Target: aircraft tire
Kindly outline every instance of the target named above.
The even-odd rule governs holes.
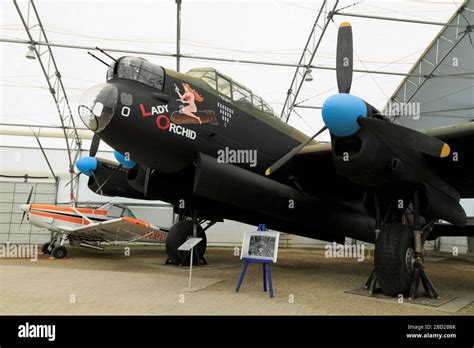
[[[41,250],[43,253],[44,254],[51,254],[51,253],[48,249],[48,248],[50,244],[50,242],[46,242],[48,243],[44,243],[41,248]]]
[[[166,251],[169,259],[172,263],[176,265],[180,265],[187,256],[188,252],[182,251],[177,251],[178,247],[182,245],[186,240],[192,237],[193,233],[193,222],[190,220],[183,220],[178,222],[173,225],[168,233],[166,240]],[[207,244],[207,240],[206,235],[201,226],[198,226],[198,236],[203,239],[198,245],[198,250],[200,258],[204,256],[206,249]],[[189,260],[184,264],[185,265],[189,265]]]
[[[374,260],[376,276],[380,287],[385,294],[392,296],[400,296],[398,295],[408,296],[411,285],[414,279],[410,255],[413,255],[414,245],[414,241],[413,234],[409,226],[398,223],[393,223],[385,226],[380,233],[376,242]]]
[[[57,246],[53,248],[52,253],[52,254],[54,258],[61,259],[67,256],[67,248],[63,246]]]

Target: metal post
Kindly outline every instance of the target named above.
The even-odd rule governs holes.
[[[188,289],[191,289],[192,287],[192,275],[193,259],[194,248],[195,247],[191,248],[190,261],[190,270],[189,274]]]
[[[29,43],[35,52],[36,57],[48,84],[49,90],[55,103],[63,131],[68,156],[70,177],[71,181],[70,190],[71,197],[74,191],[74,163],[73,152],[77,155],[81,150],[81,141],[78,135],[75,123],[59,70],[57,65],[50,45],[47,45],[49,42],[42,22],[33,0],[28,1],[27,19],[25,18],[17,0],[12,1],[16,8],[27,35],[29,39]],[[39,41],[34,40],[33,35],[37,31],[39,35]],[[71,128],[70,134],[67,132],[66,128]],[[40,44],[43,37],[45,45]],[[33,11],[30,14],[30,5]],[[32,20],[36,24],[31,24]]]
[[[14,182],[13,187],[13,195],[11,203],[10,212],[9,226],[7,238],[7,242],[10,242],[10,237],[12,226],[12,222],[14,207],[15,198],[16,194],[16,188],[17,182]]]
[[[31,130],[36,140],[43,155],[45,159],[51,173],[53,177],[56,182],[58,181],[58,177],[56,176],[49,160],[39,139],[38,135],[34,132],[32,128],[30,127]]]
[[[376,218],[375,235],[376,242],[381,231],[381,224],[380,209],[379,202],[377,194],[374,195],[375,214]]]
[[[31,240],[32,228],[33,226],[30,222],[29,227],[29,235],[28,244],[31,244]],[[32,198],[36,196],[37,184],[38,183],[33,183],[34,187],[33,194]],[[34,199],[33,200],[34,202]]]
[[[193,238],[198,238],[198,229],[197,214],[195,211],[193,214]],[[196,255],[197,265],[202,265],[200,256],[198,253],[198,249],[196,249]],[[192,254],[194,254],[194,249],[193,247]],[[192,262],[192,259],[191,260]]]
[[[474,237],[467,237],[468,245],[468,253],[474,253]]]
[[[402,81],[384,107],[382,113],[386,114],[387,109],[392,102],[403,103],[409,103],[414,97],[427,80],[440,77],[453,77],[453,74],[447,74],[439,75],[435,73],[438,68],[451,53],[456,46],[467,36],[469,36],[469,28],[462,30],[461,21],[465,20],[467,25],[469,24],[465,18],[462,12],[466,10],[467,0],[459,8],[457,12],[443,25],[443,29],[432,42],[428,47],[423,54],[413,66],[409,73],[416,72],[423,76],[417,79],[406,78]],[[400,119],[398,115],[393,115],[388,117],[394,122]],[[465,76],[465,72],[457,76],[459,77]]]
[[[368,15],[363,14],[349,13],[336,11],[332,14],[337,15],[351,17],[356,17],[360,18],[380,20],[393,21],[409,23],[431,25],[447,27],[454,27],[466,29],[468,28],[468,25],[461,25],[448,23],[431,21],[406,19],[402,18],[388,17]]]
[[[281,112],[280,118],[287,123],[297,101],[298,96],[305,81],[305,77],[309,68],[314,69],[311,65],[323,37],[330,22],[330,17],[322,15],[324,12],[324,8],[327,8],[327,2],[324,0],[314,23],[306,44],[299,61],[298,66],[295,71],[292,81],[288,90],[287,96]],[[334,12],[340,0],[336,0],[330,13]],[[320,25],[320,18],[323,23]]]
[[[219,62],[223,62],[241,64],[265,65],[274,66],[294,68],[303,67],[318,70],[336,71],[335,67],[318,66],[310,64],[304,64],[264,61],[244,60],[228,58],[222,58],[203,56],[180,54],[180,58],[195,60],[199,60]],[[66,48],[85,50],[96,50],[96,47],[92,46],[77,45],[65,44],[41,41],[42,40],[36,41],[17,39],[0,38],[0,42],[23,44],[29,44],[33,43],[42,46]],[[163,53],[148,51],[113,48],[105,48],[101,48],[109,52],[126,53],[144,55],[167,57],[176,57],[176,54]],[[424,75],[413,73],[403,73],[391,71],[384,71],[360,69],[354,69],[353,72],[397,76],[424,77]],[[443,75],[436,75],[432,78],[443,77]]]
[[[414,219],[413,226],[414,231],[413,232],[414,236],[415,252],[419,256],[422,252],[423,243],[422,240],[422,236],[423,232],[420,229],[420,217],[419,202],[419,198],[418,191],[415,191],[413,198],[413,215]]]
[[[414,220],[413,225],[414,223],[414,230],[418,230],[420,229],[420,225],[419,206],[419,198],[418,191],[415,191],[413,198],[413,210]]]
[[[0,126],[19,127],[24,127],[31,128],[32,126],[31,124],[15,123],[8,123],[0,122]],[[60,126],[48,125],[38,125],[37,127],[41,129],[43,128],[52,129],[62,129],[64,128]],[[80,127],[76,127],[76,130],[83,130],[88,131],[88,129],[86,128]],[[73,128],[69,127],[65,127],[66,130],[70,130]],[[447,111],[452,111],[450,110],[449,110]]]
[[[181,29],[181,6],[182,0],[176,0],[177,8],[177,29],[176,48],[176,56],[177,72],[180,72],[180,49]]]
[[[305,105],[303,105],[295,104],[294,106],[295,108],[299,108],[316,109],[322,109],[322,106]]]

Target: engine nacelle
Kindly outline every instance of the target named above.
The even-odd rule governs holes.
[[[149,180],[147,191],[147,199],[160,200],[175,204],[182,199],[189,199],[192,194],[192,189],[194,173],[194,168],[187,168],[184,170],[173,173],[162,173],[151,170]],[[128,171],[127,181],[129,186],[138,192],[144,194],[146,174],[146,169],[138,165],[136,167]]]
[[[98,159],[96,168],[94,171],[94,175],[89,176],[89,179],[87,185],[91,191],[96,192],[101,185],[103,185],[98,193],[105,196],[112,196],[110,197],[118,196],[139,199],[145,199],[144,195],[129,185],[127,178],[128,170],[121,168],[117,168],[117,165],[102,161]]]
[[[130,186],[132,187],[139,192],[143,193],[144,191],[144,187],[146,172],[143,168],[139,167],[138,167],[128,171],[127,179]]]
[[[193,191],[196,196],[233,208],[237,212],[244,212],[247,222],[253,215],[258,223],[265,222],[269,228],[276,225],[280,230],[323,240],[343,242],[346,236],[369,242],[374,242],[374,220],[345,206],[324,200],[268,178],[231,164],[220,163],[214,158],[201,153],[197,165]]]
[[[362,185],[372,191],[390,195],[396,195],[401,198],[405,195],[412,195],[416,189],[421,195],[421,212],[433,218],[443,219],[459,226],[463,226],[466,222],[466,215],[459,203],[459,193],[447,183],[438,177],[427,164],[423,154],[415,149],[403,145],[403,138],[396,144],[387,141],[365,128],[361,128],[355,134],[345,137],[337,137],[332,135],[332,143],[333,149],[332,153],[334,165],[339,173],[356,184]]]
[[[400,184],[407,188],[421,182],[423,174],[427,169],[421,168],[420,164],[423,160],[420,155],[413,151],[406,155],[401,151],[396,151],[378,138],[377,136],[366,129],[362,128],[353,135],[346,137],[340,137],[332,136],[333,152],[333,160],[336,170],[342,175],[357,184],[376,190],[385,188],[389,186]]]

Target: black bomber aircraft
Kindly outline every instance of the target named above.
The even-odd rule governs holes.
[[[186,255],[176,249],[191,235],[205,236],[205,229],[216,222],[231,219],[254,225],[264,223],[271,229],[326,241],[343,243],[345,236],[375,244],[375,267],[366,285],[371,293],[379,286],[385,294],[416,296],[420,282],[430,297],[437,298],[436,290],[423,269],[424,242],[442,236],[473,236],[473,226],[459,203],[460,199],[474,197],[474,122],[420,132],[391,123],[376,109],[360,98],[349,93],[352,79],[352,28],[344,22],[338,32],[336,72],[339,93],[328,98],[321,109],[325,127],[310,138],[282,121],[262,99],[246,87],[211,68],[193,69],[184,75],[135,57],[123,57],[113,61],[107,70],[107,81],[84,92],[79,104],[79,115],[87,127],[95,132],[89,157],[81,158],[76,165],[81,172],[89,176],[88,188],[103,195],[165,201],[173,204],[181,219],[170,229],[166,242],[166,250],[170,261],[177,264],[183,263]],[[114,148],[119,164],[95,157],[101,139]],[[331,133],[331,144],[319,143],[313,139],[327,128]],[[206,246],[205,239],[197,253],[203,259]]]

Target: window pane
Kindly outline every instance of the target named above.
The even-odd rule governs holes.
[[[254,107],[260,110],[263,110],[263,105],[262,99],[258,96],[254,94],[253,95],[253,99],[252,97]]]
[[[162,89],[164,76],[163,67],[155,65],[144,60],[140,70],[139,81],[150,85],[156,88]]]
[[[113,78],[114,76],[114,70],[115,62],[112,62],[107,71],[106,81],[107,79],[107,81]]]
[[[272,108],[269,104],[262,100],[262,98],[256,95],[253,95],[251,91],[233,80],[222,75],[212,68],[196,68],[189,71],[186,73],[190,76],[198,78],[227,97],[231,98],[236,102],[242,105],[246,105],[273,115],[275,114]]]
[[[117,73],[117,77],[137,81],[150,86],[160,89],[162,89],[163,85],[164,75],[164,71],[162,67],[150,63],[145,60],[140,58],[130,57],[126,57],[119,60],[119,64]]]
[[[274,112],[271,106],[264,101],[263,102],[263,111],[268,112],[266,113],[274,114]]]
[[[152,74],[147,70],[144,69],[143,64],[139,72],[137,81],[148,85],[153,86],[153,85],[150,80],[152,78]]]
[[[234,82],[233,81],[232,87],[233,97],[234,101],[244,104],[252,105],[251,96],[251,92],[242,86]]]
[[[231,89],[231,85],[230,81],[219,75],[217,75],[218,89],[219,92],[230,98],[232,97]]]
[[[123,214],[123,216],[127,217],[136,218],[132,211],[128,208],[125,208]]]
[[[216,89],[216,75],[214,71],[207,71],[202,77],[201,79],[210,86],[214,89]]]
[[[131,58],[129,57],[124,57],[126,58],[122,58],[119,62],[119,65],[117,73],[117,77],[126,79],[135,80],[137,79],[138,75],[139,65],[137,68],[137,62],[133,62]]]
[[[110,207],[110,210],[109,208],[107,216],[110,217],[114,218],[118,218],[122,216],[123,208],[119,207],[114,205],[115,206]]]
[[[196,70],[191,70],[186,74],[192,77],[199,78],[201,78],[205,73],[204,71]]]

